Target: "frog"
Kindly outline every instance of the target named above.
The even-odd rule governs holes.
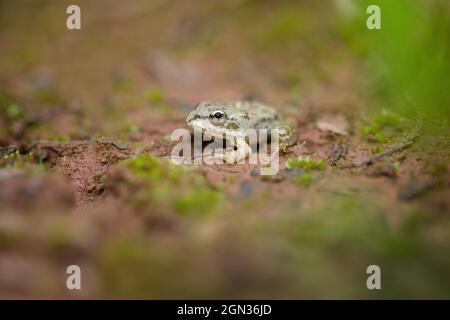
[[[225,139],[232,146],[223,152],[215,154],[216,159],[222,160],[226,163],[236,163],[249,157],[252,155],[252,147],[249,142],[249,129],[253,129],[257,131],[260,129],[266,129],[270,135],[270,130],[277,130],[279,138],[279,148],[282,152],[287,153],[289,148],[296,144],[296,133],[293,127],[273,106],[257,101],[252,101],[242,100],[240,101],[203,101],[197,104],[193,110],[188,115],[186,119],[187,125],[195,130],[200,130],[209,136]]]

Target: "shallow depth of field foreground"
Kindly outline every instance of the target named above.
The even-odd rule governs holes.
[[[72,1],[0,1],[0,298],[324,298],[377,299],[450,298],[450,142],[449,135],[450,101],[448,85],[450,70],[450,2],[434,0],[358,1],[266,1],[262,0],[192,1],[145,0],[76,1],[81,9],[81,30],[66,29],[66,8]],[[203,100],[251,100],[272,105],[295,126],[297,143],[280,156],[280,170],[275,176],[261,176],[259,164],[174,165],[169,158],[176,141],[170,139],[173,130],[185,127],[187,114]],[[377,4],[381,10],[381,30],[369,30],[366,26],[368,4]],[[75,264],[81,269],[81,290],[68,290],[66,268]],[[369,290],[366,284],[369,265],[380,266],[381,289]]]

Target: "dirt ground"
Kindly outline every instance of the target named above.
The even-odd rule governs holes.
[[[34,4],[1,2],[0,54],[0,298],[440,298],[450,298],[450,272],[449,165],[450,141],[447,134],[437,136],[421,130],[414,121],[387,112],[370,113],[373,96],[357,55],[346,44],[338,29],[335,14],[325,3],[300,1],[260,2],[232,0],[224,2],[150,1],[79,1],[83,16],[82,30],[70,31],[65,28],[65,1],[45,1]],[[176,142],[169,141],[172,130],[186,127],[185,116],[199,101],[252,99],[272,104],[296,124],[298,144],[280,157],[280,172],[274,177],[260,177],[258,165],[173,165],[167,158]],[[381,266],[384,289],[371,291],[366,288],[366,267],[373,264]],[[66,289],[67,265],[80,265],[82,272],[82,290]],[[285,168],[290,160],[309,156],[317,167]],[[380,132],[363,130],[376,123]]]

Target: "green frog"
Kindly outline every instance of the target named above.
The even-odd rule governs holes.
[[[248,157],[252,154],[252,149],[249,140],[249,133],[250,129],[256,130],[263,129],[268,130],[270,138],[270,131],[275,129],[278,133],[280,150],[286,152],[289,147],[296,144],[296,134],[292,127],[280,115],[275,108],[256,101],[205,101],[198,104],[193,111],[190,112],[186,120],[187,124],[194,129],[201,130],[207,135],[214,137],[219,137],[226,140],[233,147],[226,149],[224,153],[219,153],[214,156],[228,163],[236,163]]]

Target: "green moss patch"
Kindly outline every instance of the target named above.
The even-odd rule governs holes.
[[[203,177],[190,170],[186,167],[175,165],[167,161],[160,160],[148,154],[141,154],[133,158],[123,162],[124,166],[131,172],[132,176],[130,183],[134,184],[138,189],[136,193],[132,195],[132,201],[139,207],[148,207],[148,205],[155,204],[154,209],[158,211],[158,207],[161,212],[173,212],[181,214],[205,214],[213,212],[222,197],[222,192],[214,189],[207,185]]]
[[[300,168],[306,170],[306,171],[315,170],[323,170],[325,167],[325,161],[322,159],[312,159],[311,157],[307,156],[300,156],[296,158],[291,158],[286,161],[285,167],[288,169]]]

